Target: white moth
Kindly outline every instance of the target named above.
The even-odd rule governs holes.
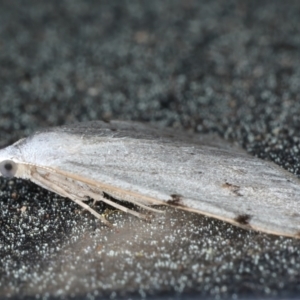
[[[203,136],[162,129],[134,122],[113,121],[109,123],[96,121],[66,126],[58,127],[38,132],[27,138],[23,139],[0,151],[0,171],[3,177],[17,177],[29,179],[39,185],[64,197],[68,197],[108,225],[108,221],[84,202],[89,197],[109,204],[121,210],[140,217],[146,216],[108,199],[107,195],[119,200],[127,201],[144,208],[155,211],[151,206],[160,204],[175,205],[179,208],[200,213],[204,215],[220,219],[238,226],[286,236],[300,237],[300,184],[297,178],[274,164],[251,156],[241,150],[214,136]]]

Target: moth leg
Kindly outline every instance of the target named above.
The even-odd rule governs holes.
[[[132,195],[132,194],[129,196],[125,193],[120,194],[119,192],[115,192],[114,190],[111,190],[107,193],[118,200],[122,201],[126,201],[136,205],[144,208],[147,210],[148,210],[161,213],[165,213],[164,211],[158,210],[150,207],[150,205],[166,204],[163,201],[151,202],[151,199],[145,203],[146,202],[140,199],[138,194],[136,195]]]
[[[73,180],[72,182],[69,182],[65,177],[60,175],[53,172],[54,173],[50,173],[47,176],[48,179],[56,182],[56,186],[60,186],[63,190],[65,193],[64,197],[67,197],[72,199],[75,198],[80,201],[82,201],[86,200],[87,196],[88,196],[96,201],[102,201],[118,209],[127,213],[129,213],[143,219],[148,219],[148,216],[146,216],[142,214],[129,209],[108,199],[107,199],[103,196],[103,192],[98,188],[91,185],[84,184],[84,192],[81,194],[85,193],[85,197],[78,197],[80,196],[74,194],[74,189],[73,185],[70,189],[70,184],[72,183],[76,184],[78,181]],[[143,205],[139,205],[146,208],[146,209],[149,208]],[[43,177],[47,175],[41,175]],[[68,196],[65,196],[67,192]]]
[[[40,184],[45,187],[50,189],[56,193],[64,197],[69,198],[80,206],[88,211],[103,222],[106,226],[113,227],[111,223],[105,219],[105,218],[90,207],[81,200],[73,195],[70,194],[58,185],[54,185],[44,177],[36,172],[32,172],[32,178],[34,178],[37,183]]]
[[[149,206],[145,205],[138,201],[130,199],[131,200],[127,200],[126,197],[122,198],[118,196],[117,196],[110,192],[109,195],[110,195],[114,198],[121,201],[127,201],[140,207],[145,209],[146,210],[151,211],[157,213],[165,213],[164,211],[153,208]],[[96,198],[96,201],[103,201],[101,200],[97,200]]]
[[[103,216],[98,213],[88,205],[81,200],[76,197],[75,196],[70,194],[66,192],[64,196],[70,199],[86,210],[90,212],[93,215],[99,219],[106,225],[111,228],[113,228],[113,225],[108,221]]]
[[[128,213],[143,219],[149,220],[149,217],[145,215],[127,208],[106,198],[99,194],[89,191],[87,191],[86,194],[97,201],[102,201],[126,213]]]
[[[76,177],[71,174],[62,173],[56,170],[49,168],[44,168],[36,166],[32,167],[31,172],[33,180],[38,177],[40,179],[37,183],[64,197],[67,197],[78,203],[81,206],[85,208],[94,215],[94,209],[92,213],[91,210],[93,209],[89,206],[85,206],[82,202],[86,200],[86,195],[93,199],[97,201],[102,201],[120,210],[131,214],[141,218],[149,220],[149,216],[136,212],[125,207],[110,200],[103,197],[103,189],[99,188],[98,184],[91,182],[87,182],[79,177]],[[118,200],[124,200],[130,202],[147,210],[155,212],[164,213],[164,212],[150,207],[140,202],[137,197],[128,197],[125,195],[117,195],[119,194],[112,191],[107,192]]]
[[[87,179],[78,175],[67,172],[62,171],[58,169],[46,168],[36,166],[35,168],[39,169],[41,171],[40,175],[45,175],[46,172],[48,176],[52,174],[63,179],[67,178],[72,179],[74,183],[77,183],[80,187],[82,192],[88,189],[96,191],[97,194],[100,189],[101,193],[105,192],[119,200],[127,201],[142,207],[149,210],[157,212],[164,213],[163,211],[158,210],[148,207],[151,205],[161,205],[166,203],[151,197],[146,197],[136,192],[130,192],[130,195],[127,195],[126,190],[115,188],[113,186],[109,187],[110,186],[102,183]],[[61,179],[58,183],[59,184],[61,183]]]
[[[61,195],[61,196],[69,198],[81,206],[89,211],[94,215],[98,217],[99,214],[95,215],[94,210],[89,206],[83,202],[87,197],[81,197],[74,194],[74,186],[78,182],[75,180],[71,181],[71,182],[66,179],[66,177],[61,175],[54,172],[49,172],[47,169],[45,173],[33,172],[32,176],[38,177],[38,180],[43,181],[43,185],[46,185],[47,188],[56,193]],[[149,217],[142,214],[129,209],[108,199],[104,198],[101,194],[103,192],[96,187],[85,184],[83,193],[87,196],[98,201],[102,201],[120,210],[138,217],[145,219],[149,219]],[[101,221],[103,217],[101,215]]]
[[[36,171],[42,178],[47,179],[48,185],[46,186],[42,186],[49,190],[62,196],[62,197],[66,197],[65,194],[58,194],[60,193],[55,190],[55,187],[59,186],[63,191],[67,192],[74,191],[75,187],[78,186],[77,181],[73,180],[69,181],[66,177],[49,170],[44,171],[46,170],[35,168]],[[85,196],[80,196],[77,194],[73,196],[82,201],[86,201],[89,199]],[[81,189],[86,189],[86,187],[82,187],[80,186]],[[38,172],[42,170],[43,172]]]
[[[94,185],[84,183],[78,180],[73,180],[74,183],[81,182],[79,183],[83,184],[82,189],[84,189],[83,193],[93,199],[94,199],[93,205],[94,203],[98,201],[102,201],[123,211],[126,212],[130,213],[139,217],[139,218],[143,218],[143,215],[128,209],[123,206],[117,204],[103,197],[103,193],[101,189]],[[60,175],[62,174],[57,174],[54,172],[52,173],[48,173],[50,174],[46,176],[52,181],[55,181],[57,185],[61,186],[63,185],[67,191],[73,190],[73,188],[69,189],[70,183],[66,178],[67,177]],[[137,201],[131,199],[127,202],[130,202],[146,210],[160,213],[164,213],[163,211],[152,208]],[[118,200],[122,201],[123,200],[127,201],[126,200],[121,198],[115,197],[112,193],[108,193],[110,194]],[[84,197],[80,197],[81,200],[83,201],[87,200],[86,197],[82,196]],[[71,193],[75,196],[73,197],[79,198],[79,197],[80,196],[74,194],[74,192]],[[87,191],[89,191],[94,194],[92,195],[87,193]],[[42,173],[41,176],[43,176]],[[102,197],[99,196],[102,195]]]

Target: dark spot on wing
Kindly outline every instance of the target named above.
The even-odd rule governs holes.
[[[182,199],[182,196],[178,194],[171,194],[170,197],[171,195],[171,199],[167,201],[168,204],[176,206],[182,206],[182,204],[180,203]]]
[[[295,218],[296,218],[300,217],[300,214],[296,212],[295,212],[290,215]],[[300,236],[299,235],[299,237],[300,237]]]
[[[243,196],[240,192],[240,186],[228,183],[229,182],[225,182],[222,186],[222,187],[227,189],[229,190],[237,196]]]
[[[249,223],[252,217],[251,216],[251,215],[246,214],[243,214],[239,215],[233,220],[242,225],[249,225]]]

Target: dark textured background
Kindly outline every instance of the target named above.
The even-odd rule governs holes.
[[[49,1],[29,0],[22,1],[0,0],[0,145],[4,146],[42,127],[95,119],[132,119],[203,132],[216,132],[227,139],[237,142],[254,155],[271,160],[299,176],[300,80],[300,1],[215,1],[174,0],[170,1],[119,1],[53,0]],[[199,298],[297,298],[300,294],[300,241],[242,230],[218,221],[168,208],[166,217],[158,217],[150,224],[120,213],[108,213],[108,218],[118,224],[118,232],[104,227],[88,214],[83,212],[74,204],[25,181],[0,179],[0,298],[78,299],[146,297],[168,299],[173,296]],[[106,208],[98,204],[98,211]]]

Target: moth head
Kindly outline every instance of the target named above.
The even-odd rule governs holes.
[[[0,150],[0,176],[11,178],[17,175],[18,167],[18,160],[16,157],[17,151],[11,146],[8,147]]]
[[[14,177],[17,171],[18,167],[17,163],[16,163],[12,160],[4,160],[0,162],[0,172],[1,176],[8,178],[10,178]]]

